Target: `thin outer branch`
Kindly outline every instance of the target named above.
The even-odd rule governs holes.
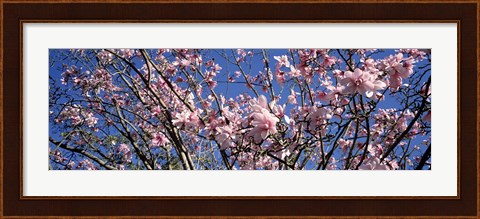
[[[54,144],[58,147],[74,152],[79,153],[87,157],[96,162],[100,165],[109,170],[117,170],[117,168],[109,165],[108,164],[92,154],[89,153],[84,150],[78,148],[70,147],[65,144],[54,140],[53,138],[49,137],[49,141]]]
[[[380,160],[381,163],[395,148],[403,139],[411,129],[420,116],[423,112],[427,102],[428,96],[429,87],[431,82],[431,78],[430,76],[426,84],[424,85],[426,86],[425,93],[426,95],[423,100],[418,112],[409,124],[406,129],[396,140],[388,149],[384,155]]]

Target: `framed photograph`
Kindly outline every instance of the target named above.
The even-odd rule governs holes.
[[[84,1],[60,2],[29,2],[3,1],[2,5],[1,56],[1,155],[0,217],[10,218],[27,217],[105,217],[158,218],[185,217],[342,217],[369,218],[386,217],[477,218],[480,214],[479,200],[478,103],[478,51],[479,3],[475,1],[449,2],[422,1],[414,2],[357,2],[301,1],[289,3],[280,1],[169,2],[165,1],[143,2],[115,1],[105,3]]]

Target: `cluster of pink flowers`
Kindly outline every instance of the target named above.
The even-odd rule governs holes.
[[[104,51],[99,52],[97,55],[97,56],[101,61],[104,64],[110,63],[113,60],[114,56],[113,54],[109,52],[104,50]]]
[[[85,160],[80,161],[77,167],[75,168],[79,169],[92,170],[96,170],[98,169],[92,161],[88,159],[83,159]],[[73,166],[71,163],[70,166]]]
[[[136,56],[136,51],[133,49],[120,49],[118,52],[120,56],[127,58],[132,58],[135,54]]]
[[[154,133],[152,138],[151,141],[153,146],[156,147],[161,145],[165,145],[170,142],[169,141],[167,137],[162,133]]]
[[[190,112],[187,110],[186,110],[179,113],[175,113],[175,119],[172,120],[173,124],[181,129],[197,129],[199,124],[199,119],[197,113],[197,111],[191,112]]]
[[[229,125],[227,125],[220,127],[216,127],[216,130],[218,133],[215,138],[219,142],[221,149],[225,150],[233,146],[233,142],[236,138],[234,131]]]
[[[122,158],[125,163],[131,163],[132,161],[132,153],[129,146],[126,144],[122,143],[116,148],[116,152],[121,155]]]
[[[55,122],[59,123],[63,123],[65,121],[70,121],[72,125],[81,125],[85,121],[85,125],[91,128],[95,126],[97,124],[98,120],[95,116],[93,112],[89,112],[81,111],[81,107],[78,105],[75,105],[71,106],[66,106],[65,108],[55,120]]]
[[[403,80],[409,77],[413,72],[413,65],[415,62],[415,58],[411,56],[407,58],[403,58],[403,53],[399,53],[396,55],[391,55],[387,58],[383,60],[379,63],[378,68],[381,71],[386,71],[389,76],[389,86],[394,89],[398,89],[402,84]]]
[[[62,72],[63,78],[60,79],[60,80],[63,85],[67,85],[68,80],[73,76],[79,74],[80,68],[79,70],[76,66],[72,65],[72,66],[63,73]]]
[[[377,75],[367,72],[357,68],[353,71],[355,72],[347,71],[344,72],[344,77],[339,81],[342,86],[340,90],[342,94],[353,94],[357,92],[364,94],[368,97],[372,97],[374,93],[378,90],[385,89],[386,85],[383,81],[377,80]]]
[[[322,108],[314,107],[311,109],[307,109],[303,110],[304,113],[308,112],[308,116],[306,116],[306,121],[308,121],[308,126],[309,130],[314,131],[321,131],[323,135],[325,135],[327,131],[328,127],[327,128],[327,123],[332,117],[331,110],[328,108]]]

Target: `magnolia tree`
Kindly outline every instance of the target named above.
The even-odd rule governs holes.
[[[430,49],[403,49],[393,50],[371,49],[78,49],[65,50],[52,49],[50,53],[49,110],[49,168],[56,170],[235,170],[379,170],[431,169],[431,96]]]

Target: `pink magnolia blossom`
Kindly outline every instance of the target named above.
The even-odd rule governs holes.
[[[260,95],[258,98],[258,100],[251,100],[250,103],[252,107],[253,110],[257,112],[261,112],[263,110],[268,108],[268,105],[266,97],[264,95]]]
[[[269,105],[271,110],[272,110],[273,114],[277,115],[276,116],[281,118],[282,117],[285,115],[285,109],[286,105],[284,104],[285,105],[280,105],[276,104],[276,101],[271,101]]]
[[[296,93],[293,88],[290,90],[290,95],[288,97],[288,103],[293,104],[298,104],[296,98]]]
[[[397,90],[402,84],[402,80],[409,77],[413,72],[413,64],[415,61],[413,57],[405,58],[404,60],[402,52],[395,55],[395,56],[391,55],[379,64],[379,69],[387,72],[390,77],[389,82],[389,86],[395,90]]]
[[[337,169],[337,164],[336,166],[337,160],[333,157],[331,157],[329,161],[329,163],[326,168],[328,170],[333,170]]]
[[[216,63],[214,67],[213,65],[213,70],[218,72],[218,71],[222,70],[222,67],[221,67],[217,64]]]
[[[323,125],[330,119],[332,118],[331,112],[332,111],[324,107],[320,108],[318,107],[314,107],[311,113],[306,117],[307,121],[309,121],[309,129],[312,130],[321,129],[325,134],[326,130],[326,127],[322,126]]]
[[[153,145],[153,146],[157,146],[164,145],[169,142],[169,141],[163,133],[154,133],[152,137],[151,141]]]
[[[191,62],[190,60],[185,59],[181,59],[180,62],[180,66],[182,67],[186,67],[190,66]]]
[[[278,84],[283,85],[285,82],[286,81],[285,72],[281,71],[277,71],[275,77]]]
[[[330,96],[326,93],[322,91],[317,91],[316,96],[316,98],[324,102],[328,102],[331,98],[331,94]]]
[[[266,111],[261,112],[263,113],[255,113],[252,115],[253,119],[254,120],[250,123],[255,127],[251,130],[250,135],[254,137],[255,142],[259,142],[263,139],[264,140],[267,136],[271,134],[275,134],[277,132],[276,125],[276,123],[280,120],[274,116]]]
[[[128,145],[123,143],[118,146],[120,147],[117,147],[117,153],[121,154],[122,155],[125,162],[130,163],[132,158],[132,154],[130,149]]]
[[[365,59],[364,64],[367,69],[371,69],[374,68],[375,64],[375,61],[372,59],[370,58],[366,60]]]
[[[358,169],[361,170],[391,170],[391,169],[386,163],[385,165],[385,161],[381,163],[380,164],[380,159],[377,157],[372,157],[367,160],[364,160],[362,164]]]
[[[235,135],[233,134],[234,132],[230,126],[225,126],[221,127],[217,127],[216,130],[217,130],[219,134],[215,136],[215,138],[220,144],[221,149],[224,150],[228,148],[233,145],[233,140],[235,140]]]
[[[74,169],[75,163],[75,162],[71,160],[71,162],[70,160],[66,166],[66,168],[70,170],[73,169]]]
[[[382,155],[384,151],[384,149],[381,144],[377,144],[373,145],[369,144],[368,147],[368,152],[373,155],[378,157]]]
[[[174,125],[180,128],[185,128],[187,129],[196,128],[198,124],[199,120],[196,111],[192,112],[186,110],[180,113],[176,113],[175,117],[176,118],[172,120],[173,124]]]
[[[58,162],[62,162],[66,160],[66,159],[68,159],[63,157],[61,152],[59,150],[55,150],[53,154],[55,156],[53,156],[55,161]]]
[[[340,84],[343,86],[342,90],[342,94],[354,94],[356,91],[362,94],[366,94],[367,97],[371,97],[377,90],[384,89],[387,85],[383,82],[378,80],[374,80],[372,76],[367,72],[361,70],[357,68],[354,72],[348,71],[344,72],[344,78],[340,80]]]
[[[85,168],[87,170],[95,170],[97,169],[93,163],[93,162],[88,159],[86,159],[81,161],[80,160],[78,167],[79,168]]]
[[[113,59],[114,55],[111,53],[107,51],[103,50],[104,51],[99,52],[97,55],[100,60],[105,64],[106,63],[110,63]]]
[[[278,61],[277,66],[276,64],[277,69],[278,69],[283,66],[287,67],[288,69],[290,66],[290,62],[288,61],[288,57],[285,55],[281,55],[283,56],[274,56],[274,59]]]
[[[290,67],[290,72],[288,74],[291,76],[289,77],[295,78],[301,76],[301,72],[298,70],[292,65]]]
[[[241,71],[235,71],[234,74],[236,78],[237,76],[237,78],[241,76]]]
[[[304,78],[307,83],[309,84],[313,82],[314,72],[311,66],[301,66],[297,68],[299,69],[301,74]]]
[[[406,53],[410,56],[416,59],[423,60],[427,54],[431,52],[429,50],[417,49],[402,49],[398,52]]]
[[[119,53],[120,55],[125,57],[126,58],[130,58],[135,54],[135,50],[131,49],[120,49]]]
[[[330,67],[336,63],[336,59],[333,57],[326,55],[325,54],[324,59],[322,65],[325,66]]]
[[[97,124],[98,118],[94,117],[94,114],[90,112],[91,113],[88,113],[85,119],[85,123],[86,122],[88,127],[93,127]]]
[[[247,54],[247,52],[243,49],[237,49],[237,55],[240,55],[240,57],[238,57],[236,61],[238,62],[242,62],[244,61]]]
[[[271,114],[267,108],[267,102],[265,96],[261,95],[258,100],[258,104],[251,106],[255,110],[250,116],[254,119],[250,124],[254,127],[250,132],[250,136],[254,137],[255,142],[260,142],[266,139],[268,135],[277,133],[276,123],[280,121],[275,115]]]
[[[151,115],[153,116],[160,115],[162,114],[162,110],[161,110],[160,106],[154,106],[151,111]]]

